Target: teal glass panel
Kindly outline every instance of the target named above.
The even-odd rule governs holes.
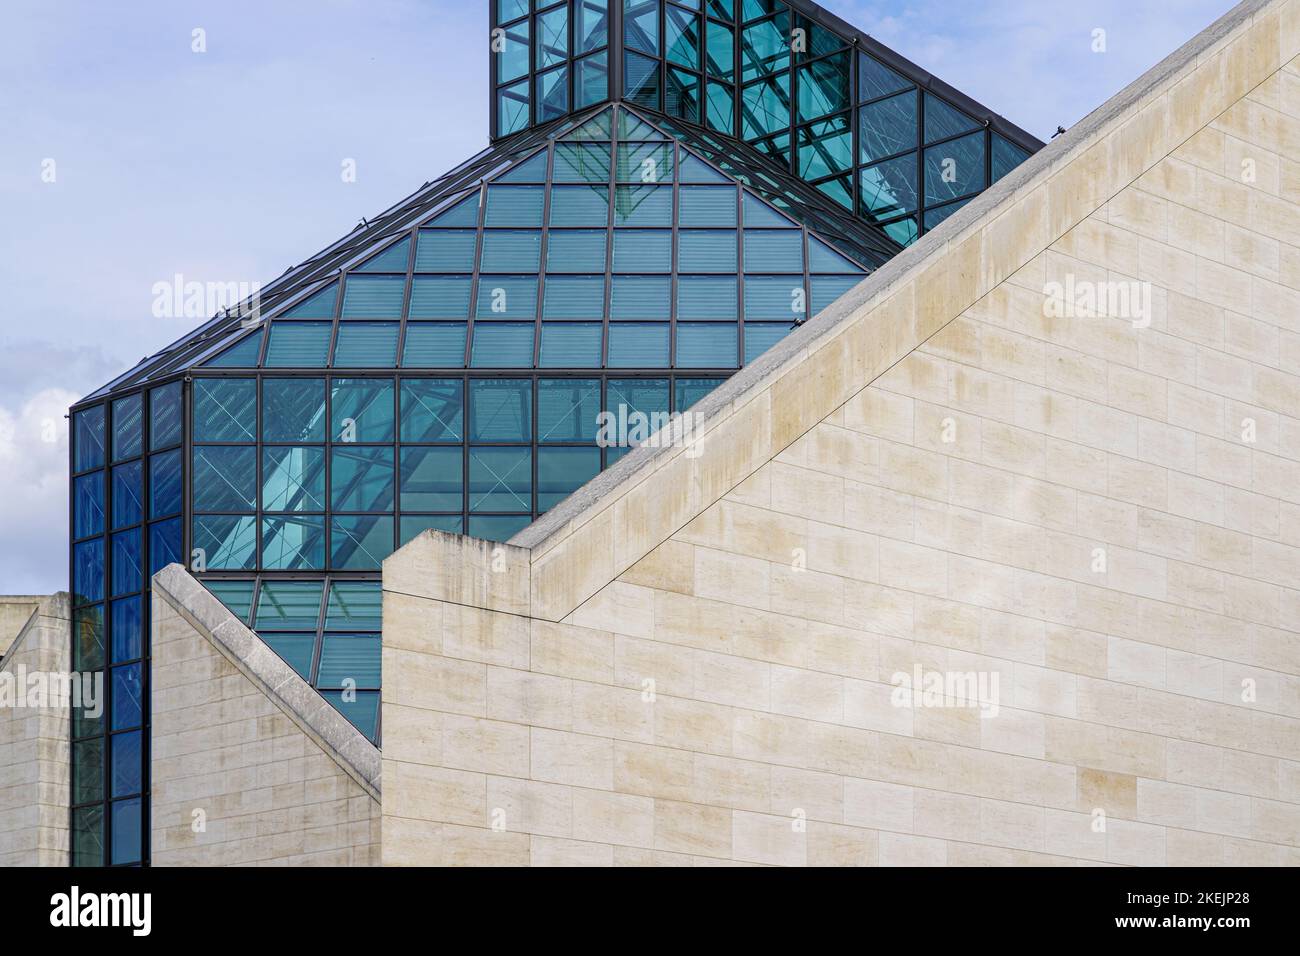
[[[659,109],[660,100],[659,61],[629,51],[624,53],[624,84],[625,96],[629,102],[651,109]]]
[[[846,272],[863,273],[864,270],[837,251],[810,235],[808,239],[808,271],[816,273],[841,273]]]
[[[810,316],[814,316],[827,307],[842,295],[854,287],[861,281],[860,277],[846,276],[813,276],[811,280]]]
[[[104,496],[104,475],[102,471],[87,474],[73,480],[73,538],[78,539],[103,533],[105,527]]]
[[[805,315],[802,309],[804,288],[802,276],[746,276],[744,280],[744,307],[746,320],[782,320],[793,321],[802,319]]]
[[[539,228],[541,224],[544,198],[544,187],[528,185],[488,185],[487,190],[487,202],[485,225],[489,227]]]
[[[593,140],[606,141],[611,138],[611,127],[612,111],[607,109],[588,120],[579,124],[560,138],[566,141],[582,141]]]
[[[392,510],[394,499],[394,471],[393,448],[387,447],[334,445],[330,452],[330,503],[333,511],[379,512]]]
[[[326,391],[324,378],[269,378],[263,378],[262,440],[270,442],[324,442],[326,435],[325,404]]]
[[[464,387],[461,379],[403,379],[401,385],[401,412],[400,439],[405,442],[458,442],[463,440]]]
[[[529,21],[523,20],[505,28],[500,36],[500,48],[496,53],[496,83],[505,83],[526,75],[529,71],[530,31]]]
[[[677,320],[701,320],[735,322],[738,318],[737,279],[733,276],[722,277],[684,276],[678,280]]]
[[[481,275],[479,279],[476,312],[476,318],[494,320],[530,319],[535,317],[537,302],[537,276]]]
[[[476,368],[527,368],[533,365],[535,326],[531,323],[480,323],[474,328],[471,359],[471,365]]]
[[[930,143],[979,128],[979,123],[959,110],[933,94],[926,92],[924,96],[925,134],[925,142]]]
[[[732,82],[735,74],[734,37],[733,28],[710,20],[707,25],[707,43],[705,65],[707,74]]]
[[[317,678],[317,685],[323,688],[375,689],[380,687],[381,638],[378,634],[328,633],[323,636],[321,656]]]
[[[460,510],[462,506],[463,476],[463,452],[461,446],[421,446],[401,448],[400,467],[400,506],[403,511],[447,511]]]
[[[927,231],[936,228],[949,217],[967,204],[971,200],[967,198],[947,205],[926,210],[924,216],[925,227]]]
[[[612,278],[610,311],[609,316],[611,320],[666,319],[670,317],[671,307],[671,281],[670,277],[617,275]]]
[[[751,193],[744,192],[744,222],[747,227],[780,228],[794,228],[794,224],[766,203]]]
[[[333,363],[335,367],[366,368],[391,368],[395,366],[399,331],[399,323],[380,322],[345,324],[340,325],[337,338]]]
[[[669,336],[667,323],[621,323],[610,327],[608,366],[618,368],[653,368],[668,366]]]
[[[93,806],[81,807],[72,811],[71,835],[70,842],[72,865],[76,867],[103,866],[105,849],[104,836],[104,809],[101,803]]]
[[[377,740],[380,694],[375,691],[361,691],[345,694],[345,691],[325,690],[320,692],[322,697],[326,700],[364,735],[373,742]]]
[[[745,364],[749,364],[769,349],[788,334],[792,329],[790,323],[758,323],[746,322],[744,328]]]
[[[678,179],[680,183],[701,184],[726,184],[731,181],[720,172],[697,157],[683,150],[678,171]]]
[[[472,536],[491,541],[506,541],[533,522],[530,515],[470,515],[468,533]]]
[[[914,88],[898,95],[865,106],[859,111],[860,141],[859,162],[870,163],[882,158],[916,148],[918,139],[917,92]]]
[[[393,440],[395,412],[394,407],[394,385],[392,379],[337,378],[332,381],[331,396],[332,426],[331,431],[332,440],[346,442],[385,442]]]
[[[505,24],[524,16],[529,12],[529,0],[496,0],[497,19],[496,23]]]
[[[681,226],[720,227],[735,227],[737,220],[737,189],[729,186],[684,186],[679,187],[679,220]]]
[[[336,314],[338,291],[338,283],[332,281],[328,286],[313,294],[280,315],[281,318],[334,318]]]
[[[208,378],[196,378],[193,384],[193,440],[199,442],[216,441],[239,442],[256,440],[257,393],[256,383],[254,379]]]
[[[262,524],[262,568],[269,570],[322,570],[325,565],[325,520],[323,516],[288,516],[282,517],[264,517]]]
[[[272,324],[264,366],[270,368],[320,368],[327,364],[333,324],[321,322],[276,322]]]
[[[111,541],[111,595],[116,596],[140,590],[144,585],[142,550],[142,537],[139,527],[112,535]]]
[[[478,223],[480,191],[475,186],[467,197],[444,211],[438,214],[425,224],[430,227],[450,228],[459,227],[476,227]]]
[[[402,273],[407,271],[409,262],[410,242],[409,237],[404,237],[352,269],[356,272]]]
[[[624,42],[626,47],[651,54],[659,54],[659,13],[660,3],[656,0],[623,0],[624,4],[623,20],[624,28]]]
[[[548,233],[547,244],[547,272],[603,273],[606,268],[606,232],[602,230],[553,230]]]
[[[476,232],[472,230],[424,229],[419,231],[414,269],[417,273],[470,273],[473,269],[476,239]]]
[[[737,234],[735,230],[694,230],[684,229],[678,232],[678,271],[684,273],[735,273],[737,269]]]
[[[325,630],[380,630],[382,621],[382,588],[379,581],[332,581],[327,599],[325,625]]]
[[[665,8],[665,55],[668,61],[697,71],[701,70],[700,16],[668,4]]]
[[[730,86],[711,81],[706,86],[705,121],[709,128],[730,135],[735,135],[735,98],[734,89]]]
[[[569,54],[569,42],[568,5],[561,5],[537,16],[537,33],[534,58],[536,69],[540,71],[564,62]]]
[[[614,225],[619,226],[666,227],[672,225],[673,186],[662,186],[640,185],[641,186],[616,186],[614,202]]]
[[[235,580],[205,579],[202,583],[242,622],[248,625],[253,598],[254,580]]]
[[[798,90],[797,114],[799,122],[806,122],[848,109],[850,102],[850,52],[846,50],[798,68],[797,84]]]
[[[497,183],[545,183],[549,154],[544,147],[539,149],[526,159],[511,159],[512,164],[506,171],[494,176],[493,181]]]
[[[551,191],[550,226],[555,227],[605,227],[609,220],[609,187],[585,186],[554,186]]]
[[[284,581],[267,579],[263,581],[258,597],[254,629],[260,632],[264,630],[306,630],[315,631],[319,622],[324,584],[323,580]]]
[[[105,458],[105,406],[99,405],[75,413],[73,417],[74,447],[74,469],[79,472],[103,466]]]
[[[548,276],[545,283],[543,317],[547,319],[598,319],[603,318],[605,281],[603,276]]]
[[[193,518],[191,529],[191,546],[199,555],[190,555],[196,570],[201,563],[204,570],[250,570],[255,566],[256,524],[253,516],[199,515]]]
[[[456,534],[463,533],[463,519],[461,515],[415,515],[403,514],[400,520],[400,535],[399,546],[403,545],[427,530],[434,529]]]
[[[706,0],[705,5],[705,10],[710,16],[729,21],[734,20],[734,4],[733,0]]]
[[[526,379],[473,379],[470,383],[470,440],[476,442],[526,442],[532,439],[532,382]]]
[[[589,183],[604,184],[608,183],[610,174],[610,144],[578,142],[576,143],[558,143],[555,148],[553,182],[558,183]]]
[[[538,472],[537,507],[540,512],[547,511],[600,472],[600,448],[566,447],[545,447],[538,449]]]
[[[667,72],[667,83],[663,111],[670,116],[694,123],[700,122],[701,91],[701,81],[699,76],[671,66]]]
[[[469,314],[472,279],[467,275],[459,276],[421,276],[413,278],[408,316],[412,319],[467,319]]]
[[[601,366],[602,324],[594,322],[547,322],[542,324],[540,345],[539,368],[597,368]]]
[[[935,205],[977,192],[985,187],[985,136],[982,130],[967,136],[925,149],[924,155],[925,199],[926,205]]]
[[[73,745],[72,760],[72,802],[77,803],[102,800],[104,793],[104,743],[103,738],[83,741]]]
[[[531,511],[532,473],[532,449],[528,447],[493,447],[482,446],[469,448],[469,510],[473,512],[492,511]]]
[[[772,231],[746,229],[744,236],[744,263],[746,272],[781,272],[800,273],[804,271],[802,233],[797,231]]]
[[[747,81],[789,68],[791,39],[788,13],[783,12],[772,18],[742,28],[740,41],[742,80]]]
[[[679,321],[677,326],[676,347],[676,366],[682,368],[732,368],[738,365],[737,345],[738,339],[737,325],[733,323],[692,323]]]
[[[631,182],[652,185],[672,182],[673,177],[673,167],[674,155],[671,144],[651,143],[620,143],[617,151],[616,174],[617,181],[623,183]]]
[[[184,563],[182,548],[182,526],[180,516],[151,524],[149,529],[150,565],[148,571],[151,576],[171,563]]]
[[[804,179],[817,180],[849,171],[853,164],[852,132],[848,115],[844,114],[827,120],[817,122],[798,131],[797,172]],[[848,208],[851,204],[847,191],[848,177],[844,177],[846,191],[840,203]]]
[[[150,390],[150,448],[155,451],[180,443],[182,435],[182,383],[178,381]]]
[[[599,49],[608,45],[609,35],[608,0],[574,0],[574,41],[576,53],[584,53]]]
[[[666,273],[671,272],[672,233],[668,230],[616,230],[613,239],[613,272]]]
[[[346,282],[341,317],[345,319],[352,318],[401,318],[406,285],[405,277],[350,275]]]
[[[910,212],[916,209],[918,204],[917,169],[916,153],[912,153],[862,169],[859,175],[859,191],[864,215],[875,218],[885,218],[903,212]]]
[[[192,488],[193,510],[199,513],[230,511],[235,512],[254,511],[256,502],[256,449],[251,446],[194,446],[192,457]]]
[[[263,510],[273,512],[319,512],[325,510],[325,480],[324,451],[318,447],[284,446],[265,446],[262,451],[262,480],[261,505]]]
[[[564,115],[569,110],[568,87],[568,67],[557,68],[536,77],[536,107],[538,124]]]
[[[746,140],[761,138],[786,129],[790,126],[790,73],[785,72],[742,88],[741,121],[741,134]]]
[[[436,323],[408,322],[405,331],[402,365],[407,368],[436,368],[463,367],[465,363],[465,354],[467,327],[465,323]]]
[[[111,527],[115,529],[139,523],[143,518],[143,466],[140,460],[113,467],[111,480],[112,520]]]
[[[678,378],[675,384],[675,407],[677,411],[687,410],[723,383],[726,379],[690,379]]]
[[[597,379],[540,379],[538,383],[537,411],[538,443],[571,442],[589,442],[595,440],[598,427],[598,416],[601,410],[601,382]]]
[[[337,516],[332,519],[330,531],[330,567],[342,570],[378,570],[382,562],[394,549],[394,520],[392,516],[365,515],[361,516]]]
[[[628,110],[624,109],[619,112],[618,119],[618,138],[623,142],[636,141],[651,141],[666,142],[670,138],[666,135]]]
[[[669,383],[667,379],[610,379],[607,384],[606,408],[620,418],[625,418],[633,413],[638,413],[645,416],[652,416],[656,413],[666,413],[669,409]]]
[[[136,394],[112,402],[113,437],[112,441],[113,461],[119,461],[140,455],[143,447],[143,394]]]
[[[284,662],[288,664],[305,680],[310,681],[316,641],[315,633],[269,632],[259,635],[264,641]]]
[[[498,111],[497,128],[497,136],[506,136],[528,127],[530,104],[528,81],[524,80],[511,86],[503,88],[497,92],[497,107]]]
[[[992,182],[996,182],[1023,162],[1029,157],[1028,153],[1012,144],[997,133],[992,133],[992,149],[991,164]]]
[[[891,238],[903,245],[908,245],[918,237],[918,227],[915,219],[910,217],[886,224],[882,227]]]
[[[212,358],[201,364],[204,368],[252,368],[257,367],[264,334],[259,330],[244,337],[232,346],[224,349]]]
[[[865,102],[910,88],[913,84],[900,74],[866,54],[858,54],[858,101]]]

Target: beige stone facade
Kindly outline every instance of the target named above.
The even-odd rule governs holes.
[[[65,866],[68,860],[69,780],[69,712],[65,702],[44,701],[45,706],[26,706],[37,701],[25,695],[22,706],[0,692],[0,786],[0,866]],[[69,602],[66,593],[38,600],[6,654],[0,655],[0,683],[9,682],[12,689],[21,690],[34,675],[64,674],[68,671],[71,647]]]
[[[1246,4],[704,401],[707,433],[691,447],[637,451],[505,547],[430,531],[384,564],[383,863],[894,865],[898,864],[1300,864],[1300,192],[1300,1]],[[947,698],[900,707],[899,674],[983,680],[997,713]],[[1128,305],[1099,315],[1078,292],[1136,294]]]
[[[378,863],[378,752],[366,739],[182,568],[173,564],[154,578],[152,632],[152,864],[156,866],[195,865],[307,865],[364,866]]]
[[[4,655],[45,598],[40,596],[20,596],[2,595],[0,599],[0,658]]]

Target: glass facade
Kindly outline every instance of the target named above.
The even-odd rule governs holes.
[[[648,434],[602,435],[601,420],[653,422],[687,409],[1023,159],[1026,153],[961,99],[941,93],[809,11],[769,0],[493,2],[493,124],[497,142],[266,286],[258,300],[215,318],[73,406],[70,505],[75,667],[100,676],[108,703],[101,716],[73,715],[70,814],[74,865],[147,865],[149,857],[149,581],[173,561],[183,564],[368,738],[380,743],[380,563],[397,548],[429,528],[505,541],[626,453]]]

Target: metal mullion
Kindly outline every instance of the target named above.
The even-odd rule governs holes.
[[[532,364],[533,369],[539,365],[542,330],[543,306],[546,286],[549,280],[548,269],[550,214],[552,191],[549,186],[553,179],[555,142],[551,141],[546,147],[546,173],[544,173],[542,227],[539,231],[540,238],[538,280],[535,296],[534,330],[535,334]]]
[[[394,366],[398,368],[402,367],[409,312],[410,302],[413,294],[414,278],[414,267],[419,239],[419,227],[413,227],[409,233],[410,247],[408,251],[408,259],[406,271],[406,282],[399,324]]]
[[[321,655],[323,648],[323,640],[326,616],[326,609],[328,605],[332,577],[327,573],[323,580],[322,592],[318,610],[318,616],[315,628],[315,637],[313,649],[313,658],[309,670],[309,678],[308,683],[315,689],[318,683],[319,676],[318,672]]]
[[[669,188],[672,189],[670,217],[670,269],[669,368],[676,367],[677,351],[677,333],[679,302],[679,238],[680,152],[675,141],[670,141],[673,160],[673,173]]]
[[[486,183],[479,185],[479,208],[477,212],[477,220],[475,240],[475,251],[471,273],[471,294],[468,309],[463,364],[464,369],[470,368],[476,322],[475,318],[480,291],[480,266],[483,247],[488,197]]]

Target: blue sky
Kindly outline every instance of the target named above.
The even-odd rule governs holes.
[[[8,0],[0,55],[0,280],[6,292],[0,336],[0,593],[43,593],[67,587],[66,406],[199,323],[194,318],[157,318],[153,313],[154,285],[178,275],[202,282],[266,282],[483,147],[487,138],[487,3],[480,0],[130,0]],[[1079,119],[1233,6],[1226,0],[833,0],[824,6],[1041,138]],[[1106,30],[1106,52],[1092,52],[1096,29]],[[355,162],[356,181],[346,183],[340,171],[347,160]],[[194,52],[196,29],[207,49]]]

